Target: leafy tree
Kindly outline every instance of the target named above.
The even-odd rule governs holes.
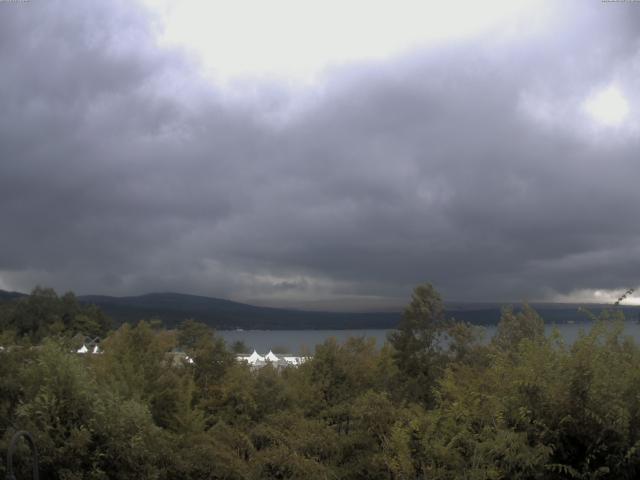
[[[241,431],[224,424],[220,424],[207,431],[196,432],[173,439],[172,450],[169,455],[166,467],[166,479],[209,480],[222,479],[229,480],[250,479],[250,469],[248,461],[254,450],[247,436]]]
[[[191,319],[187,319],[180,324],[178,328],[178,333],[177,342],[180,347],[186,350],[195,349],[199,345],[206,341],[207,337],[212,335],[212,331],[210,327],[200,322]]]
[[[23,389],[21,402],[12,414],[14,427],[5,431],[3,439],[3,448],[15,429],[26,429],[34,435],[40,456],[40,469],[42,478],[86,478],[93,479],[116,478],[128,479],[141,478],[158,478],[159,472],[157,466],[162,445],[161,430],[153,424],[148,410],[140,403],[133,401],[125,401],[107,390],[101,389],[83,363],[82,358],[64,351],[59,345],[47,342],[30,363],[22,365],[17,374]]]
[[[261,450],[257,452],[251,463],[253,468],[252,477],[257,480],[275,480],[298,479],[323,480],[336,477],[330,476],[330,470],[325,466],[315,460],[298,455],[293,451],[284,445],[280,445]]]
[[[127,324],[122,326],[103,342],[104,354],[91,359],[98,379],[105,386],[124,398],[147,403],[155,421],[165,428],[173,424],[170,418],[180,410],[180,404],[186,401],[184,397],[185,387],[190,380],[180,378],[181,373],[177,372],[168,354],[175,346],[175,335],[169,332],[154,330],[148,322],[142,321],[133,327]]]
[[[240,354],[245,354],[249,353],[249,348],[245,343],[245,342],[241,340],[236,340],[231,346],[231,350],[233,353]]]
[[[497,347],[502,350],[516,349],[519,342],[525,339],[536,341],[542,341],[544,338],[544,322],[534,309],[527,304],[525,304],[520,312],[515,313],[511,307],[503,308],[496,334],[491,342]]]
[[[53,289],[48,288],[36,287],[29,296],[17,299],[7,303],[0,312],[0,327],[15,341],[37,344],[47,337],[52,336],[63,336],[69,338],[77,334],[85,335],[94,337],[106,335],[110,327],[111,321],[101,310],[94,306],[80,304],[74,294],[69,292],[59,297]]]
[[[227,370],[237,362],[226,346],[224,339],[215,335],[213,330],[205,324],[191,320],[187,320],[180,325],[178,332],[178,344],[185,349],[186,353],[193,362],[191,366],[194,372],[195,381],[198,388],[197,395],[200,400],[206,403],[211,397],[213,393],[219,386]]]
[[[52,290],[40,289],[31,298],[0,304],[0,323],[8,348],[0,352],[0,450],[4,450],[15,429],[31,430],[40,449],[42,477],[56,479],[271,479],[495,479],[637,479],[640,472],[640,347],[624,335],[618,312],[606,313],[571,345],[563,343],[557,331],[545,338],[542,319],[527,306],[517,313],[505,308],[495,339],[483,344],[475,327],[445,319],[441,299],[432,286],[418,286],[397,330],[380,349],[372,339],[352,338],[341,344],[332,338],[317,346],[312,358],[298,368],[252,368],[236,360],[223,341],[205,325],[189,320],[173,333],[149,322],[121,326],[103,341],[103,355],[75,355],[69,347],[69,334],[100,324],[97,313],[78,303],[71,293],[58,298]]]
[[[487,354],[487,347],[483,344],[484,332],[482,328],[461,322],[452,322],[446,332],[448,347],[447,353],[449,360],[455,363],[464,363],[468,364],[485,363],[489,361],[489,357]]]
[[[290,395],[290,390],[287,389],[285,381],[280,373],[272,365],[267,365],[254,373],[255,379],[253,386],[256,406],[255,419],[259,421],[269,415],[291,408],[294,400]]]
[[[214,421],[223,422],[235,427],[245,427],[252,424],[253,420],[257,417],[258,403],[254,395],[254,385],[255,378],[246,364],[236,362],[226,370],[223,377],[214,384],[209,384],[207,395],[202,397],[201,406]]]
[[[443,369],[445,359],[442,352],[442,340],[450,323],[445,318],[444,306],[440,296],[431,284],[424,284],[416,287],[413,293],[411,302],[406,308],[397,330],[389,335],[389,341],[395,350],[394,357],[402,378],[407,395],[411,398],[430,404],[433,398],[432,390]]]
[[[299,368],[302,383],[298,384],[297,395],[304,409],[311,414],[320,415],[342,432],[348,431],[350,418],[349,411],[349,403],[355,396],[375,386],[377,379],[375,375],[379,357],[375,347],[375,340],[355,337],[348,339],[344,345],[340,345],[335,338],[330,338],[322,344],[317,346],[313,358]]]

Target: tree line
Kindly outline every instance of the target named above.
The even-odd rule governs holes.
[[[47,479],[424,479],[636,479],[640,473],[640,348],[623,334],[622,314],[606,311],[591,329],[570,345],[556,333],[545,337],[543,320],[527,305],[517,312],[504,308],[495,337],[483,342],[481,329],[445,317],[442,299],[429,284],[417,286],[398,326],[382,347],[361,336],[340,343],[331,338],[316,347],[312,359],[298,368],[249,370],[216,333],[196,321],[186,321],[170,332],[156,322],[144,321],[110,330],[108,319],[93,307],[79,306],[70,293],[60,297],[43,288],[32,295],[0,306],[1,343],[5,348],[0,357],[0,446],[4,452],[12,434],[21,429],[31,431],[39,448],[41,477]],[[72,354],[76,334],[104,335],[102,355]],[[189,364],[171,353],[180,348],[195,361]],[[17,465],[29,479],[27,460]]]

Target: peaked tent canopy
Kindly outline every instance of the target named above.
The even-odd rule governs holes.
[[[265,360],[273,362],[276,362],[280,359],[270,350],[268,354],[265,356]]]
[[[251,364],[254,364],[260,361],[264,362],[266,358],[258,354],[256,350],[254,350],[252,354],[248,357],[247,361]]]

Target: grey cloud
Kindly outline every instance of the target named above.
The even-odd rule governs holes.
[[[582,2],[561,8],[550,35],[523,34],[522,38],[485,38],[408,54],[385,62],[345,66],[331,71],[312,106],[273,126],[279,110],[297,101],[285,91],[267,86],[260,103],[238,106],[224,101],[223,92],[196,79],[197,67],[184,52],[161,50],[154,43],[150,13],[130,3],[34,2],[27,8],[3,10],[0,19],[0,104],[5,112],[0,120],[0,218],[4,219],[0,244],[0,280],[14,288],[28,289],[38,282],[83,293],[132,293],[156,290],[173,290],[276,303],[315,300],[379,306],[406,296],[414,284],[428,279],[449,298],[473,300],[537,299],[582,288],[622,288],[637,283],[640,224],[637,220],[638,135],[613,133],[598,139],[581,129],[585,121],[576,107],[593,89],[614,80],[628,88],[638,70],[639,9],[616,10]],[[523,97],[568,106],[546,125],[522,108]],[[629,90],[633,120],[638,121],[639,99]]]

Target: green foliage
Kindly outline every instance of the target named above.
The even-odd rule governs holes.
[[[192,319],[188,319],[179,324],[177,342],[180,347],[186,349],[196,349],[201,343],[206,341],[206,338],[212,334],[212,330],[206,325],[200,322],[198,322]]]
[[[114,397],[112,393],[100,387],[80,357],[66,352],[54,343],[46,343],[30,361],[22,364],[15,373],[23,388],[20,401],[9,414],[14,426],[4,431],[3,444],[5,448],[12,433],[18,429],[28,430],[34,435],[40,456],[41,478],[73,479],[78,478],[100,479],[109,478],[133,479],[138,478],[158,478],[159,472],[156,466],[158,460],[157,447],[161,439],[161,429],[154,425],[147,409],[143,404]],[[6,353],[10,357],[21,353]]]
[[[60,298],[44,290],[23,304],[12,303],[11,312],[2,311],[2,320],[33,315],[36,320],[4,329],[3,339],[16,342],[0,354],[0,449],[5,450],[12,433],[21,428],[31,431],[40,450],[42,479],[191,479],[435,479],[631,479],[640,478],[640,348],[623,334],[617,312],[604,313],[596,324],[571,345],[563,344],[557,333],[545,338],[543,320],[527,305],[517,312],[505,308],[495,339],[485,344],[473,326],[444,319],[441,299],[431,285],[418,286],[398,330],[381,349],[365,338],[352,338],[342,344],[332,338],[317,346],[310,359],[298,368],[276,369],[270,365],[256,371],[236,360],[223,341],[204,325],[188,319],[176,332],[168,332],[149,322],[121,326],[102,342],[104,354],[84,356],[72,353],[67,336],[78,326],[90,324],[82,315],[98,318],[69,295]],[[46,334],[51,338],[34,346],[28,345]],[[27,464],[18,462],[19,474],[27,474]]]
[[[401,321],[396,331],[389,335],[389,342],[394,347],[396,364],[402,376],[402,384],[408,397],[429,405],[432,400],[432,390],[442,371],[444,359],[441,350],[442,340],[450,323],[445,318],[444,307],[441,297],[431,284],[424,284],[416,287],[413,293],[411,302],[405,310]]]
[[[233,353],[240,354],[245,354],[250,353],[249,348],[242,340],[236,340],[231,346],[231,350]]]
[[[0,329],[3,333],[3,344],[18,342],[38,344],[45,338],[51,336],[63,336],[69,338],[77,334],[93,337],[107,335],[111,322],[96,306],[80,304],[73,293],[69,292],[59,297],[53,289],[48,288],[36,287],[29,296],[0,304]]]
[[[229,369],[235,366],[236,362],[234,356],[227,348],[223,339],[215,335],[212,329],[202,323],[191,320],[187,320],[180,325],[178,332],[178,344],[193,362],[189,367],[193,373],[193,377],[197,388],[195,394],[199,403],[207,412],[211,412],[211,405],[219,404],[223,390],[221,384],[226,373]]]
[[[518,345],[522,340],[526,339],[534,341],[540,341],[544,340],[544,322],[540,316],[529,305],[525,304],[520,312],[516,314],[511,307],[504,308],[499,322],[496,334],[491,342],[498,348],[503,351],[516,349]]]

